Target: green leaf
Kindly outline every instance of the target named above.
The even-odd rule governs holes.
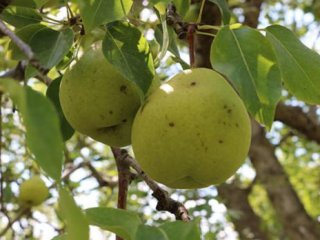
[[[0,87],[6,92],[7,92],[20,111],[26,128],[26,136],[27,144],[31,151],[35,156],[35,160],[49,176],[56,180],[60,180],[61,172],[63,161],[63,143],[61,133],[59,127],[59,122],[56,111],[52,103],[44,96],[28,87],[23,87],[11,79],[0,79]]]
[[[222,17],[222,21],[224,25],[226,25],[230,23],[231,14],[228,4],[226,0],[208,0],[211,2],[217,5],[221,13]]]
[[[32,24],[27,26],[26,26],[17,30],[16,33],[17,36],[26,43],[29,43],[32,37],[40,31],[41,29],[46,28],[46,26],[38,24]],[[24,53],[11,41],[9,45],[9,50],[11,51],[11,55],[14,60],[22,60],[26,59],[26,57]]]
[[[102,24],[104,24],[118,20],[122,19],[123,17],[127,15],[131,7],[133,1],[131,0],[89,0],[91,1],[85,0],[77,0],[80,10],[80,14],[82,18],[85,28],[85,32],[89,32],[96,27]]]
[[[49,28],[43,28],[38,31],[33,35],[28,43],[32,49],[40,63],[41,63],[44,68],[50,69],[61,61],[65,55],[67,55],[73,43],[74,36],[72,29],[67,29],[60,32]],[[35,69],[29,72],[27,68],[26,76],[27,78],[35,75],[37,71]]]
[[[66,29],[62,31],[58,31],[51,29],[39,24],[32,24],[20,29],[16,32],[17,36],[30,46],[36,57],[44,68],[50,69],[61,61],[65,55],[67,55],[73,43],[73,39],[74,37],[72,29]],[[22,60],[27,58],[16,45],[12,41],[9,46],[9,48],[12,52],[13,59],[18,60]],[[38,71],[28,65],[26,72],[26,78],[34,76]]]
[[[178,221],[165,223],[160,226],[160,228],[164,230],[170,240],[181,240],[179,239],[188,240],[200,240],[201,238],[201,234],[199,226],[200,219],[196,219],[196,220],[190,222],[186,222]]]
[[[60,88],[60,84],[62,77],[59,77],[51,82],[51,83],[48,87],[46,93],[47,97],[52,101],[58,113],[58,114],[60,121],[60,127],[61,131],[64,141],[65,141],[71,138],[75,131],[66,119],[64,115],[60,104],[59,93]]]
[[[212,44],[210,57],[213,68],[223,74],[228,78],[239,93],[249,112],[261,123],[270,128],[274,118],[275,107],[281,96],[281,83],[280,72],[276,64],[276,58],[273,52],[271,45],[265,37],[256,30],[247,27],[243,27],[236,29],[231,29],[227,26],[220,30]]]
[[[103,41],[103,52],[107,60],[112,64],[113,64],[118,71],[129,80],[133,82],[145,93],[147,92],[154,76],[154,69],[152,55],[147,41],[138,29],[126,22],[115,22],[108,25],[106,35]]]
[[[12,0],[10,3],[10,5],[14,6],[18,6],[32,8],[36,8],[36,4],[35,4],[34,0]]]
[[[144,225],[140,225],[138,228],[135,238],[135,240],[144,240],[148,239],[157,240],[169,240],[169,239],[164,231],[160,228]]]
[[[277,25],[266,27],[267,34],[265,35],[272,45],[277,58],[283,80],[288,90],[300,100],[313,104],[320,104],[320,83],[319,79],[320,73],[320,55],[303,45],[290,29]]]
[[[52,240],[68,240],[67,237],[67,235],[65,234],[61,235],[59,235],[51,239]]]
[[[9,6],[2,12],[0,16],[2,20],[3,20],[15,27],[19,28],[23,27],[27,25],[39,23],[43,20],[40,14],[35,10],[31,8],[25,7],[21,7]]]
[[[62,216],[66,224],[67,234],[65,238],[65,240],[89,240],[89,225],[85,215],[81,210],[76,204],[72,196],[68,190],[64,188],[60,188],[59,191],[59,204]]]
[[[131,212],[126,210],[110,208],[98,207],[94,208],[86,209],[86,214],[89,221],[90,225],[94,225],[106,230],[110,231],[125,239],[130,240],[134,240],[138,226],[142,223],[137,213]]]

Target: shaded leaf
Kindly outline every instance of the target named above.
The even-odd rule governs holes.
[[[266,33],[267,38],[271,43],[274,49],[279,65],[283,81],[290,92],[300,100],[313,104],[320,104],[320,83],[319,79],[320,73],[320,55],[303,45],[290,29],[277,25],[266,27],[267,35]]]
[[[126,16],[130,9],[133,1],[131,0],[90,0],[92,1],[84,0],[77,0],[80,10],[80,14],[82,18],[85,27],[85,31],[88,32],[94,28],[100,25],[119,20]]]
[[[60,32],[49,28],[43,28],[38,31],[33,35],[28,43],[32,49],[39,61],[45,68],[50,69],[61,61],[65,55],[67,55],[73,43],[73,37],[74,37],[72,29],[67,29]],[[38,71],[34,70],[29,72],[28,67],[26,71],[27,78],[33,76]]]
[[[157,240],[169,240],[169,239],[164,231],[160,228],[144,225],[140,225],[138,228],[135,238],[135,240],[144,240],[148,239]]]
[[[66,223],[66,227],[67,231],[66,237],[63,237],[63,239],[68,240],[89,240],[89,225],[84,213],[81,210],[76,204],[72,196],[68,190],[64,188],[60,188],[59,191],[59,205],[61,212],[63,218]]]
[[[112,64],[113,64],[118,71],[129,80],[133,82],[145,93],[147,92],[154,76],[154,69],[152,55],[147,41],[138,29],[126,22],[115,22],[108,25],[106,35],[103,41],[103,52],[107,60]]]
[[[131,212],[126,210],[120,209],[99,207],[93,208],[86,209],[86,214],[89,221],[90,225],[94,225],[106,230],[110,231],[125,239],[131,240],[135,239],[136,232],[138,227],[141,223],[141,221],[137,213]]]
[[[16,33],[17,36],[26,43],[29,43],[32,37],[40,31],[41,29],[46,28],[46,26],[39,24],[32,24],[30,25],[29,25],[17,30]],[[9,45],[9,50],[11,51],[11,55],[14,60],[22,60],[26,59],[26,57],[24,53],[11,41]]]
[[[199,226],[199,223],[200,219],[196,219],[196,220],[189,222],[178,221],[165,223],[160,226],[160,228],[164,230],[170,240],[181,240],[179,239],[188,240],[200,240],[201,238],[201,234]]]
[[[25,7],[21,7],[9,6],[2,12],[0,16],[2,20],[3,20],[15,27],[19,28],[23,27],[27,25],[39,23],[43,20],[40,14],[35,10],[31,8]]]
[[[236,29],[231,29],[227,26],[220,30],[212,44],[210,57],[213,68],[223,74],[228,78],[239,93],[249,112],[261,123],[270,128],[274,118],[275,107],[281,96],[281,83],[280,72],[276,64],[276,59],[271,46],[267,39],[256,30],[247,27],[243,27]]]
[[[46,27],[46,26],[38,24],[32,24],[22,28],[16,32],[17,36],[30,46],[36,57],[44,68],[50,69],[61,61],[65,55],[67,55],[73,43],[73,32],[70,28],[62,31],[57,31]],[[27,58],[20,49],[11,41],[9,48],[12,52],[13,59],[18,60],[22,60]],[[26,70],[26,78],[34,76],[38,71],[30,66],[28,66]]]
[[[52,103],[44,96],[28,87],[23,87],[11,79],[0,79],[0,85],[3,90],[8,93],[12,100],[17,105],[19,110],[22,115],[26,129],[26,134],[27,144],[31,151],[35,156],[35,160],[49,176],[56,180],[60,180],[63,158],[63,144],[61,134],[59,127],[59,122],[56,111]]]
[[[222,16],[222,21],[224,25],[226,25],[230,23],[231,14],[228,4],[226,0],[208,0],[211,2],[217,5],[219,9]]]
[[[60,103],[59,95],[60,85],[62,77],[59,77],[51,82],[51,83],[48,87],[46,93],[47,97],[52,101],[58,113],[58,114],[60,121],[60,127],[61,131],[64,141],[65,141],[71,138],[75,131],[66,119],[63,113]]]
[[[36,8],[36,4],[34,0],[12,0],[10,3],[10,5],[15,6],[27,7],[32,8]]]

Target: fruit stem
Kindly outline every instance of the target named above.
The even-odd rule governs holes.
[[[205,3],[205,0],[202,0],[200,9],[199,14],[197,19],[197,23],[200,23],[202,18],[202,15]]]
[[[194,24],[189,24],[188,27],[187,38],[189,46],[189,56],[191,69],[194,65],[195,60],[194,43],[194,34],[196,30],[196,25]]]

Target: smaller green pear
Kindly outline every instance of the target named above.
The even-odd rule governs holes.
[[[131,128],[134,116],[141,104],[141,96],[136,86],[120,74],[105,58],[99,46],[86,51],[80,59],[65,72],[61,82],[59,96],[62,109],[65,116],[72,127],[79,132],[108,145],[119,147],[125,146],[131,144]],[[159,79],[155,77],[151,84],[149,93],[160,85]]]
[[[49,195],[49,191],[43,180],[38,176],[33,176],[33,177],[28,180],[27,180],[20,185],[18,199],[22,206],[23,205],[29,207],[35,206],[39,205],[45,201]]]

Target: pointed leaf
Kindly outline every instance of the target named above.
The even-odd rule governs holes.
[[[26,129],[26,134],[27,144],[31,151],[35,156],[35,160],[49,176],[56,180],[60,180],[63,158],[63,144],[61,134],[59,127],[59,122],[56,111],[52,103],[44,96],[28,87],[23,87],[11,79],[0,79],[0,87],[6,92],[7,92],[17,106],[22,116]]]
[[[135,240],[144,240],[148,239],[157,240],[169,240],[169,239],[166,234],[165,231],[160,228],[144,225],[140,225],[138,228],[135,238]]]
[[[303,45],[295,35],[291,31],[284,27],[277,25],[266,28],[267,34],[267,39],[271,42],[278,61],[281,73],[285,85],[291,93],[301,100],[313,104],[320,104],[320,83],[319,79],[320,73],[320,55]]]
[[[232,29],[228,25],[219,31],[211,47],[211,63],[214,69],[225,75],[231,81],[233,85],[239,93],[245,104],[249,112],[261,123],[270,128],[274,117],[275,107],[281,96],[281,84],[280,73],[276,63],[276,59],[271,46],[265,37],[256,30],[247,27],[243,27],[236,29]]]
[[[51,82],[51,83],[48,87],[46,93],[47,97],[52,101],[58,113],[59,118],[60,122],[60,127],[61,131],[64,141],[65,141],[71,138],[75,131],[66,119],[62,110],[60,102],[59,95],[60,85],[62,77],[59,77]]]
[[[19,28],[23,27],[27,25],[39,23],[43,20],[40,14],[34,9],[25,7],[21,7],[9,6],[2,12],[0,16],[2,20],[3,20],[15,27]]]
[[[43,67],[50,69],[61,61],[65,55],[67,55],[73,43],[73,32],[70,28],[62,31],[58,31],[51,29],[39,24],[31,24],[17,31],[17,35],[26,43],[30,46],[32,50]],[[15,44],[11,42],[9,48],[12,52],[13,58],[16,60],[20,60],[27,58]],[[34,76],[37,72],[35,69],[28,66],[26,73],[26,78]]]
[[[154,76],[154,69],[152,55],[147,41],[138,29],[126,22],[115,22],[108,25],[106,35],[103,41],[103,52],[107,60],[112,64],[113,64],[118,71],[129,80],[133,82],[145,93],[146,93]]]
[[[86,209],[86,214],[89,221],[90,225],[94,225],[106,230],[110,231],[125,239],[130,240],[134,240],[138,226],[142,223],[137,213],[131,212],[126,210],[110,208],[98,207],[96,208]]]
[[[208,0],[211,2],[217,5],[219,9],[222,16],[222,21],[224,25],[226,25],[230,23],[231,14],[230,11],[228,4],[226,0]]]
[[[60,32],[49,28],[43,28],[33,35],[28,43],[32,49],[39,61],[45,68],[50,69],[61,61],[65,55],[67,55],[73,43],[73,37],[74,37],[72,29],[67,29]],[[29,72],[27,68],[26,77],[30,77],[34,76],[37,71],[35,70]]]
[[[160,228],[164,230],[170,240],[181,240],[179,239],[188,240],[200,240],[201,238],[201,234],[199,226],[199,219],[196,219],[196,220],[189,222],[178,221],[165,223],[160,226]]]
[[[62,216],[66,224],[67,233],[65,237],[62,239],[69,240],[89,240],[89,225],[85,215],[81,210],[76,204],[72,196],[68,190],[64,188],[60,188],[59,191],[59,204]]]
[[[80,10],[80,14],[82,18],[85,28],[85,32],[90,32],[94,28],[100,25],[119,20],[126,16],[130,9],[132,5],[133,0],[89,0],[91,1],[85,0],[77,0]]]

